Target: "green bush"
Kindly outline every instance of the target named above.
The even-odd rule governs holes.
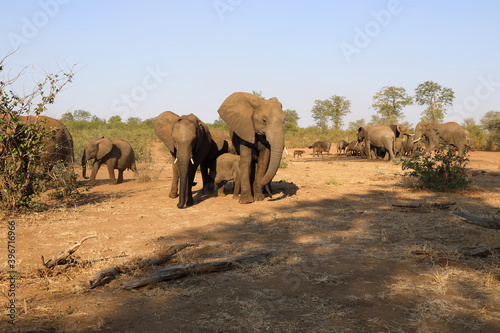
[[[415,177],[423,188],[439,191],[462,190],[468,187],[471,182],[468,178],[466,171],[466,166],[469,161],[467,157],[467,151],[463,156],[455,154],[455,148],[451,146],[439,146],[436,150],[428,152],[424,150],[416,151],[411,159],[406,159],[402,161],[402,169],[407,171],[403,176],[410,177]]]
[[[8,210],[13,210],[25,208],[35,208],[40,206],[35,200],[47,187],[47,174],[50,169],[49,162],[45,161],[43,157],[47,140],[55,133],[56,128],[46,128],[46,123],[41,122],[23,123],[19,117],[24,114],[33,117],[41,115],[49,104],[53,104],[56,96],[67,83],[71,82],[73,74],[69,73],[47,74],[44,80],[36,84],[31,93],[21,96],[15,93],[12,87],[21,74],[11,80],[0,81],[0,190],[1,208]],[[13,53],[0,60],[0,73],[3,69],[3,61]],[[71,192],[71,188],[66,188],[63,193]]]

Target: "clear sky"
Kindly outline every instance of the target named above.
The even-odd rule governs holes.
[[[314,101],[336,95],[345,96],[352,102],[351,113],[345,118],[345,123],[363,118],[369,120],[376,111],[371,108],[373,95],[385,86],[404,87],[411,96],[418,84],[430,80],[454,90],[456,98],[445,120],[461,122],[471,116],[478,122],[487,111],[500,109],[500,1],[360,0],[302,0],[239,0],[129,1],[27,0],[23,1],[2,1],[0,16],[0,59],[19,45],[19,50],[7,60],[3,75],[16,73],[26,66],[31,66],[22,80],[23,89],[29,90],[38,78],[31,70],[51,72],[76,64],[74,82],[58,96],[54,105],[49,106],[48,115],[58,118],[65,112],[83,109],[101,118],[119,115],[124,121],[130,117],[151,118],[168,109],[181,115],[193,113],[206,122],[212,122],[218,118],[217,109],[227,96],[236,91],[261,91],[266,98],[277,97],[286,109],[296,110],[300,116],[299,125],[303,127],[315,124],[310,114]],[[412,106],[404,109],[405,119],[415,125],[424,106]]]

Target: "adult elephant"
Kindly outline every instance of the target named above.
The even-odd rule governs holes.
[[[206,124],[204,123],[193,114],[180,116],[170,111],[165,111],[156,118],[155,123],[155,133],[166,146],[169,150],[174,159],[172,181],[169,197],[174,198],[179,196],[178,208],[182,208],[193,205],[192,187],[196,171],[199,165],[201,170],[204,190],[211,192],[213,191],[213,179],[210,178],[208,173],[209,167],[213,167],[218,151],[217,144],[213,141],[209,130]]]
[[[389,156],[389,160],[394,159],[395,155],[394,149],[396,137],[399,137],[409,132],[405,125],[399,124],[400,125],[380,126],[363,126],[358,128],[358,142],[364,142],[366,155],[367,155],[369,159],[374,158],[370,153],[371,149],[374,147],[381,148],[385,148]]]
[[[426,139],[426,149],[429,151],[433,149],[440,144],[449,144],[454,146],[457,148],[458,154],[463,155],[467,144],[468,136],[468,132],[455,122],[448,122],[443,124],[432,122],[421,121],[416,125],[414,142],[419,142],[425,135]]]
[[[98,170],[103,163],[107,166],[111,184],[118,184],[123,182],[123,174],[126,169],[130,169],[136,175],[138,174],[135,162],[135,154],[130,144],[123,140],[113,140],[103,137],[87,142],[84,149],[81,162],[82,166],[82,175],[84,179],[88,179],[86,172],[87,160],[94,159],[89,183],[93,186]],[[118,178],[116,181],[114,171],[116,168],[118,171]]]
[[[279,167],[284,147],[284,136],[283,125],[285,116],[280,102],[274,97],[267,100],[249,93],[235,92],[226,98],[218,110],[219,116],[229,125],[231,141],[240,157],[240,168],[241,190],[240,203],[251,203],[255,200],[264,200],[263,188],[271,182]],[[253,156],[256,156],[255,169],[252,169]],[[253,189],[251,184],[253,178]]]
[[[62,162],[68,167],[72,167],[74,162],[73,139],[68,129],[63,123],[56,119],[45,116],[18,116],[18,122],[13,121],[12,116],[5,115],[0,117],[0,132],[19,135],[25,127],[36,124],[40,124],[42,129],[48,131],[49,135],[43,140],[44,149],[41,155],[42,161],[45,165],[46,171],[50,171],[57,163]],[[0,153],[3,153],[4,147],[0,146]]]

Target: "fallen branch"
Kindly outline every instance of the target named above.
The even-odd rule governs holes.
[[[134,270],[141,269],[151,266],[156,266],[167,262],[177,253],[187,247],[196,245],[189,243],[174,245],[160,249],[155,255],[149,258],[140,260],[136,262],[128,263],[105,269],[95,274],[89,279],[90,289],[103,285],[120,275]]]
[[[450,202],[452,203],[445,203],[439,204],[441,203],[424,204],[420,203],[416,204],[392,204],[393,207],[402,208],[409,208],[416,209],[421,208],[430,209],[434,208],[435,209],[445,210],[450,208],[450,206],[457,204],[454,202]]]
[[[394,204],[391,206],[399,208],[421,208],[422,206],[422,204],[413,205],[405,204]]]
[[[84,238],[78,243],[75,244],[69,248],[62,251],[54,256],[46,262],[43,256],[41,256],[42,262],[45,267],[49,269],[52,269],[57,265],[67,264],[67,258],[69,257],[80,248],[81,245],[88,239],[97,237],[97,235],[92,235]]]
[[[132,289],[137,288],[161,281],[165,281],[182,278],[194,274],[203,274],[230,270],[267,260],[276,255],[278,251],[274,250],[275,251],[267,251],[250,255],[245,255],[227,259],[203,263],[198,263],[174,266],[162,269],[150,275],[143,279],[133,281],[122,284],[122,289]]]
[[[498,230],[500,230],[500,219],[498,219],[490,217],[485,217],[477,215],[464,212],[455,212],[452,214],[462,217],[466,219],[465,222],[476,225],[486,228]]]
[[[463,255],[474,256],[484,257],[489,255],[495,252],[496,251],[500,251],[500,243],[489,245],[488,245],[484,243],[480,242],[474,247],[466,247],[458,249],[457,251]]]

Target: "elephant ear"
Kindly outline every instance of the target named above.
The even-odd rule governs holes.
[[[180,119],[178,115],[170,111],[165,111],[156,118],[155,123],[155,132],[158,137],[167,147],[171,153],[175,152],[174,142],[172,138],[172,125]]]
[[[220,117],[228,124],[229,128],[235,132],[239,137],[248,142],[255,143],[255,129],[253,123],[253,117],[254,109],[260,104],[262,99],[252,94],[239,92],[237,92],[230,95],[222,104],[218,110]]]
[[[403,124],[398,124],[397,127],[398,133],[399,131],[399,136],[397,137],[401,137],[405,135],[409,135],[410,134],[408,128]]]
[[[95,141],[98,147],[96,158],[98,160],[102,159],[105,156],[111,151],[113,147],[113,143],[111,139],[103,137],[96,140]]]
[[[211,135],[207,125],[196,116],[192,113],[187,116],[189,120],[196,124],[197,128],[197,135],[198,139],[196,145],[197,145],[197,149],[201,149],[202,144],[203,146],[203,141],[206,140],[209,142],[213,141],[212,140]]]

